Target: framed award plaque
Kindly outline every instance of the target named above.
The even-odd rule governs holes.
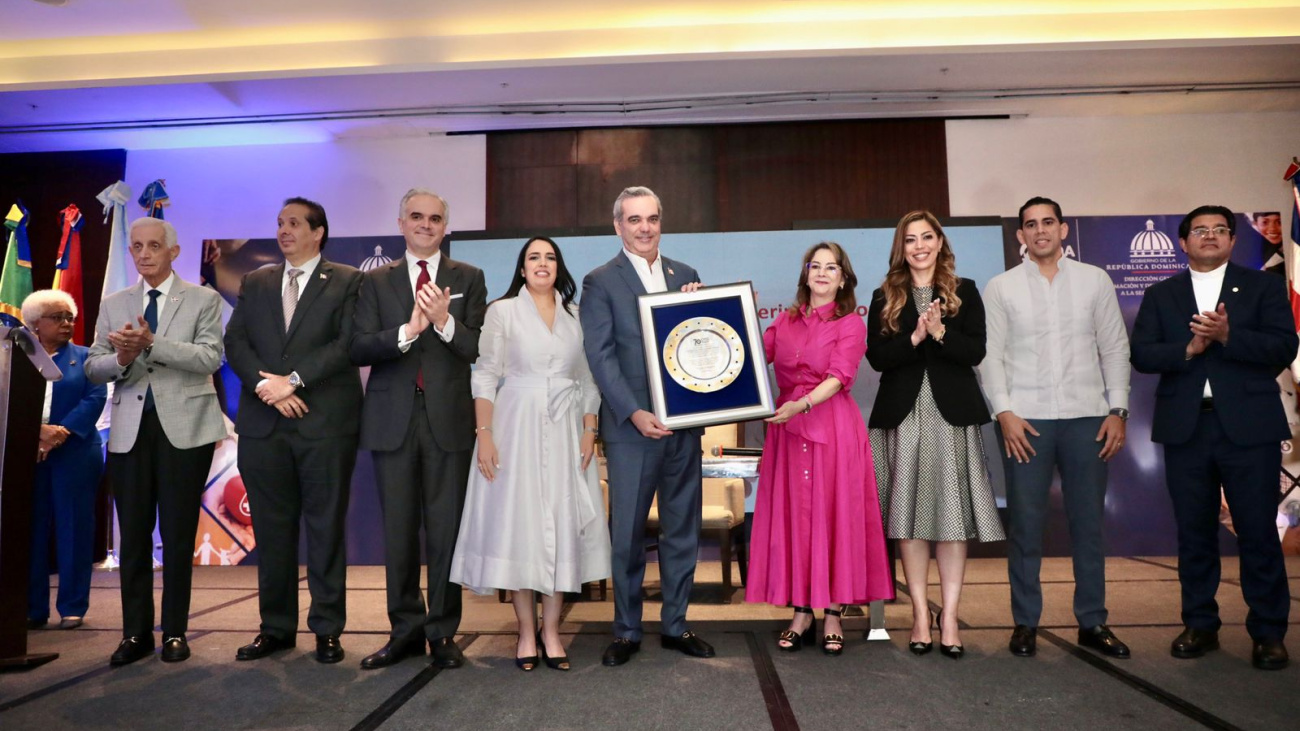
[[[699,288],[694,292],[667,292],[641,295],[638,300],[652,407],[656,417],[669,429],[700,427],[768,417],[774,410],[762,337],[758,322],[751,282]]]

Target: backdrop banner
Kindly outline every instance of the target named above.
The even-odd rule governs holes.
[[[1108,494],[1105,502],[1107,554],[1122,556],[1164,556],[1177,554],[1175,522],[1165,483],[1163,448],[1150,440],[1157,376],[1131,372],[1130,412],[1125,448],[1110,462]],[[1187,268],[1187,259],[1178,242],[1178,226],[1183,214],[1174,215],[1066,217],[1071,230],[1065,242],[1067,256],[1102,268],[1111,276],[1130,335],[1143,294],[1149,286]],[[1253,221],[1266,221],[1265,213],[1245,213],[1237,216],[1237,241],[1231,257],[1235,263],[1255,269],[1266,268],[1282,276],[1276,257],[1278,246],[1256,230]],[[1288,369],[1278,378],[1294,439],[1283,443],[1283,472],[1280,476],[1279,499],[1295,489],[1300,463],[1295,436],[1300,433],[1300,419],[1296,414],[1296,385]],[[1054,482],[1050,519],[1044,547],[1047,555],[1069,555],[1069,535],[1063,509],[1058,476]],[[1019,221],[1013,218],[1004,220],[1004,252],[1007,269],[1019,264],[1026,254],[1014,235]],[[1226,525],[1220,540],[1224,553],[1236,554],[1236,542],[1230,532],[1230,520],[1225,506],[1222,516]],[[1279,514],[1279,532],[1296,531],[1286,516]],[[1286,541],[1297,553],[1294,539]]]
[[[885,275],[893,231],[892,225],[880,227],[737,233],[664,234],[661,246],[664,255],[693,265],[707,285],[751,280],[758,293],[760,326],[764,328],[793,301],[803,254],[811,245],[824,240],[837,241],[847,250],[858,276],[859,315],[865,318],[871,293]],[[196,541],[196,563],[256,562],[257,552],[241,479],[235,466],[237,437],[221,444],[203,501],[204,512]],[[237,301],[241,278],[248,272],[283,261],[276,242],[268,239],[205,240],[203,278],[221,293],[226,303],[226,320]],[[347,529],[348,563],[378,565],[384,562],[381,514],[370,452],[360,451],[353,477]],[[1001,226],[996,218],[953,222],[946,229],[957,257],[959,273],[983,287],[991,277],[1003,270]],[[466,233],[448,237],[443,250],[450,256],[484,269],[490,300],[504,294],[525,238],[488,238],[481,234]],[[404,256],[404,240],[399,236],[331,238],[324,253],[329,260],[369,270]],[[619,253],[621,243],[612,233],[598,236],[553,236],[562,250],[566,264],[579,286],[587,273]],[[853,392],[865,413],[871,408],[879,379],[864,360]],[[225,410],[232,421],[236,415],[240,383],[228,366],[222,372]],[[989,463],[1000,486],[1001,464],[995,459]],[[761,430],[761,421],[751,428]]]

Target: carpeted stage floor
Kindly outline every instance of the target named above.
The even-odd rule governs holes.
[[[1253,670],[1235,559],[1224,559],[1222,650],[1199,660],[1174,660],[1167,649],[1180,627],[1177,577],[1173,558],[1116,558],[1108,562],[1110,624],[1133,651],[1133,660],[1113,661],[1076,647],[1069,559],[1049,559],[1043,572],[1046,605],[1037,658],[1013,658],[1005,649],[1011,625],[1004,560],[972,561],[960,614],[967,657],[957,662],[934,653],[918,658],[906,651],[910,613],[906,600],[886,606],[890,642],[865,641],[866,617],[847,619],[848,641],[844,656],[828,658],[815,649],[789,654],[775,651],[775,636],[788,620],[788,610],[743,604],[743,589],[736,589],[733,605],[722,605],[719,565],[701,563],[690,617],[693,628],[717,647],[717,658],[702,661],[659,649],[651,623],[643,649],[627,666],[600,667],[600,655],[609,638],[612,602],[569,604],[563,628],[574,670],[521,672],[514,668],[511,605],[467,594],[460,642],[470,662],[462,669],[439,672],[417,657],[385,670],[360,671],[358,661],[387,640],[382,567],[353,567],[349,573],[349,619],[344,663],[326,667],[313,661],[314,638],[304,630],[307,596],[303,579],[303,626],[298,649],[248,664],[234,662],[235,649],[253,638],[258,625],[255,569],[246,567],[196,568],[189,638],[194,656],[186,663],[166,666],[155,657],[115,670],[106,663],[121,634],[116,574],[96,572],[87,624],[74,631],[44,630],[30,633],[30,652],[60,652],[60,659],[32,671],[0,675],[0,729],[431,729],[961,729],[1291,729],[1300,728],[1300,634],[1289,638],[1296,661],[1283,672]],[[1294,601],[1300,602],[1300,558],[1288,560]],[[657,619],[658,604],[647,603],[646,618]]]

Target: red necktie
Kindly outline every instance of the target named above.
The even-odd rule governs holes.
[[[417,295],[422,288],[432,280],[428,271],[428,262],[422,260],[417,262],[420,269],[420,273],[417,277],[415,289]],[[417,371],[417,386],[422,392],[424,389],[424,382],[421,363],[421,367]]]

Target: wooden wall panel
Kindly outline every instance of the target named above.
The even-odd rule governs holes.
[[[914,208],[926,208],[943,217],[949,214],[944,120],[876,120],[497,133],[488,136],[488,227],[496,231],[608,226],[612,201],[625,186],[644,185],[656,190],[665,205],[666,231],[730,231],[790,229],[798,221],[896,218]],[[573,170],[572,179],[559,172],[565,167]]]

